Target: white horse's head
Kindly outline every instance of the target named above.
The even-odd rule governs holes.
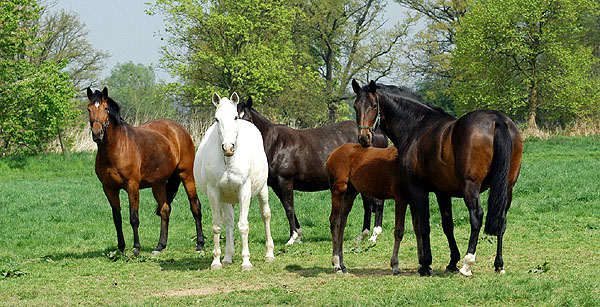
[[[218,133],[221,138],[221,148],[225,156],[229,157],[234,155],[235,150],[235,146],[238,134],[238,125],[237,120],[239,119],[237,111],[237,105],[239,101],[239,96],[234,92],[229,99],[225,97],[222,98],[215,92],[212,97],[212,102],[216,107],[215,119],[217,126]]]

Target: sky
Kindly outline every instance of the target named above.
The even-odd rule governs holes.
[[[85,23],[89,33],[88,37],[94,48],[108,52],[111,56],[106,63],[106,67],[102,72],[101,78],[108,77],[112,68],[118,63],[124,63],[130,61],[147,65],[152,65],[155,69],[157,78],[167,81],[174,81],[167,72],[159,68],[160,48],[167,42],[160,39],[159,33],[164,33],[164,25],[162,15],[149,16],[144,11],[150,7],[147,3],[152,1],[146,0],[59,0],[51,10],[59,10],[63,9],[77,13],[81,21]],[[386,14],[390,25],[404,18],[404,9],[394,1],[389,1]]]

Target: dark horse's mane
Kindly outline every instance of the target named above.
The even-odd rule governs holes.
[[[119,104],[109,97],[107,97],[107,101],[109,113],[109,117],[113,119],[116,125],[120,125],[127,122],[121,117],[120,112],[120,108]],[[95,103],[97,101],[101,101],[102,99],[102,92],[98,90],[95,90],[93,96],[91,100],[91,103]]]
[[[427,116],[435,115],[454,118],[442,109],[442,108],[435,106],[424,100],[424,98],[410,89],[404,86],[387,85],[383,84],[377,84],[377,91],[387,96],[393,103],[391,105],[394,109],[400,113],[403,113],[414,119],[419,119]],[[368,91],[368,84],[364,90]]]

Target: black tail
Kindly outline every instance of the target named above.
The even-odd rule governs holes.
[[[508,199],[507,195],[508,191],[508,175],[510,167],[510,161],[512,154],[512,140],[509,133],[507,124],[504,122],[496,122],[496,127],[494,136],[493,155],[490,171],[491,175],[490,190],[488,201],[488,210],[484,230],[486,234],[498,236],[500,235],[506,222],[506,211]]]
[[[167,179],[166,186],[166,190],[167,204],[171,204],[175,197],[179,188],[179,186],[181,182],[181,180],[177,175],[173,174]],[[160,216],[160,205],[158,205],[156,209],[156,214]]]

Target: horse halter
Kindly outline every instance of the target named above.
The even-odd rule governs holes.
[[[105,131],[109,124],[110,120],[109,116],[107,115],[107,121],[104,123],[98,119],[96,119],[92,120],[92,125],[93,127],[93,123],[97,122],[101,124],[103,132],[104,131]],[[110,114],[109,113],[109,110],[107,110],[107,114]]]
[[[379,98],[377,94],[376,98],[377,106],[377,115],[373,124],[373,126],[358,126],[358,128],[359,130],[366,129],[373,133],[380,121],[381,115],[380,116]]]

